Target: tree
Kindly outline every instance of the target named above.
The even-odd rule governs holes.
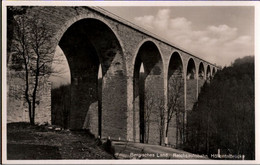
[[[13,53],[17,58],[22,65],[23,70],[21,70],[19,75],[25,81],[24,97],[26,101],[28,106],[28,110],[29,114],[30,124],[35,125],[35,112],[38,94],[40,84],[45,82],[44,77],[52,73],[51,65],[53,61],[53,56],[54,50],[52,47],[51,43],[52,29],[48,28],[47,24],[44,20],[40,19],[38,15],[32,15],[28,16],[24,14],[16,17],[15,20],[16,23],[14,29],[12,48]]]
[[[165,134],[166,140],[168,137],[169,128],[170,122],[171,122],[173,117],[175,117],[176,127],[176,146],[178,146],[179,136],[181,141],[182,140],[183,130],[182,123],[184,122],[182,118],[184,117],[182,117],[184,114],[184,110],[183,103],[184,105],[183,98],[184,91],[183,84],[183,79],[181,70],[177,70],[169,79],[168,86],[168,102],[166,114],[166,127]]]
[[[159,114],[158,118],[157,122],[158,120],[159,135],[160,135],[159,138],[159,144],[162,145],[164,136],[165,128],[165,114],[166,110],[165,112],[164,99],[162,98],[158,98],[159,100]]]
[[[205,83],[201,90],[198,100],[188,118],[188,132],[189,134],[187,144],[189,150],[193,152],[211,155],[216,153],[218,149],[221,149],[221,153],[225,154],[240,155],[245,155],[247,159],[254,159],[255,132],[254,131],[255,127],[254,118],[255,113],[254,104],[254,57],[244,57],[246,58],[236,60],[232,66],[223,68],[222,70],[217,72],[213,79],[209,83]]]
[[[154,93],[148,89],[145,91],[144,112],[144,122],[145,132],[144,141],[145,143],[149,143],[150,123],[151,125],[151,116],[152,112],[156,105],[155,98],[156,94],[155,96]]]

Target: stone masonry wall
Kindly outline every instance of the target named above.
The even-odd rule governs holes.
[[[29,122],[29,117],[28,106],[24,98],[24,94],[23,92],[25,88],[24,81],[24,80],[18,77],[18,73],[13,71],[9,70],[7,76],[7,84],[8,88],[7,97],[7,123],[16,122]],[[46,81],[47,82],[39,86],[37,96],[38,96],[36,102],[37,102],[36,106],[35,117],[35,123],[42,124],[47,123],[51,124],[51,83]]]

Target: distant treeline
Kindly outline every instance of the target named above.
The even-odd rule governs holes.
[[[226,67],[216,73],[216,74],[210,83],[205,83],[201,90],[197,103],[194,106],[192,111],[188,114],[187,133],[187,139],[186,150],[196,153],[211,155],[212,154],[217,154],[220,148],[220,155],[228,154],[235,155],[233,156],[245,155],[245,159],[255,159],[255,107],[254,62],[254,57],[248,56],[241,59],[237,59],[230,67]]]

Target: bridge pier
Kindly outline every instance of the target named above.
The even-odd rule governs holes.
[[[205,78],[211,75],[215,66],[185,51],[178,48],[164,40],[134,25],[104,11],[90,7],[52,7],[54,6],[42,7],[35,7],[27,8],[25,14],[34,15],[45,21],[48,28],[53,30],[54,33],[50,40],[54,47],[60,46],[66,57],[70,68],[71,76],[71,98],[69,126],[70,129],[80,129],[84,128],[88,129],[97,136],[100,135],[104,138],[108,137],[115,139],[138,141],[144,141],[149,136],[148,143],[159,144],[160,132],[158,128],[158,118],[160,114],[160,110],[167,108],[171,94],[176,92],[171,87],[169,82],[180,79],[180,75],[173,73],[176,69],[178,58],[171,61],[171,56],[177,55],[172,52],[178,52],[182,67],[183,97],[184,119],[184,124],[187,123],[186,118],[186,110],[191,110],[194,103]],[[173,119],[171,123],[169,134],[169,141],[173,144],[176,139],[176,126]],[[151,110],[149,127],[150,129],[148,134],[148,125],[144,124],[146,113]],[[8,121],[16,121],[15,115],[9,115]],[[203,69],[206,74],[204,79],[199,79],[199,73],[203,74]],[[11,79],[7,79],[9,84],[13,83]],[[14,25],[8,25],[8,28],[13,28]],[[204,68],[200,69],[200,61]],[[139,71],[143,65],[143,72]],[[12,48],[8,54],[12,54]],[[44,120],[39,119],[40,122],[45,122]],[[37,113],[45,112],[40,110]],[[13,105],[8,105],[9,109]],[[98,73],[101,73],[100,78]]]

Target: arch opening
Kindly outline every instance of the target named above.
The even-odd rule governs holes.
[[[201,79],[201,80],[205,79],[205,71],[203,63],[201,62],[199,66],[199,72],[198,76],[199,74],[199,79]]]
[[[186,79],[186,110],[192,110],[193,106],[196,101],[197,95],[197,85],[196,70],[195,63],[193,59],[191,57],[188,62],[187,68]]]
[[[183,66],[182,62],[181,57],[177,52],[174,52],[171,57],[170,59],[168,71],[168,90],[167,115],[171,120],[170,124],[169,122],[168,125],[168,129],[166,125],[167,130],[166,137],[168,137],[168,144],[173,145],[177,147],[182,143],[184,132],[183,122],[184,116],[184,83]]]
[[[201,61],[199,66],[198,81],[198,96],[201,90],[201,87],[204,85],[206,78],[205,70],[204,65]]]
[[[190,59],[188,62],[187,70],[187,74],[186,75],[188,80],[191,79],[195,79],[195,72],[196,74],[195,67],[195,63],[193,59]]]
[[[123,57],[123,52],[120,44],[117,38],[111,29],[104,23],[96,19],[88,18],[77,21],[71,25],[65,32],[59,42],[59,45],[67,58],[71,73],[70,97],[69,126],[70,129],[87,129],[92,133],[97,136],[116,138],[121,137],[123,140],[126,135],[124,131],[126,126],[126,120],[122,120],[126,117],[126,89],[124,88],[126,84],[125,67]],[[113,116],[114,120],[111,120],[111,116]]]
[[[209,80],[210,80],[211,76],[211,70],[209,64],[207,67],[206,75],[206,79]]]
[[[159,107],[163,104],[163,95],[164,97],[163,88],[163,65],[161,56],[159,51],[156,45],[152,41],[148,41],[144,43],[139,49],[135,60],[134,69],[134,77],[133,81],[134,87],[134,111],[135,117],[134,124],[135,126],[134,130],[134,134],[136,141],[140,141],[142,143],[150,143],[159,144],[159,132],[157,123],[158,115],[157,116]]]
[[[71,77],[70,68],[68,62],[64,53],[59,46],[57,46],[54,55],[52,64],[52,68],[53,72],[50,76],[49,80],[52,84],[51,91],[51,118],[52,124],[61,126],[62,127],[66,129],[68,128],[68,120],[69,116],[68,115],[70,104],[70,91]]]
[[[216,72],[215,67],[213,67],[212,75],[214,76]]]

